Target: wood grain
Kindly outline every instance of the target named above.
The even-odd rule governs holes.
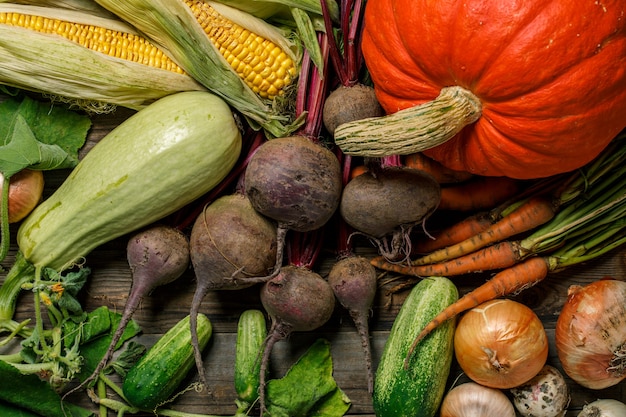
[[[178,397],[171,407],[189,413],[231,416],[235,412],[233,379],[234,353],[237,321],[240,313],[246,309],[261,308],[257,286],[245,290],[212,292],[205,297],[201,309],[212,321],[214,334],[204,355],[207,374],[210,378],[210,392],[189,391]],[[270,373],[274,377],[280,377],[316,338],[323,337],[331,342],[335,378],[352,402],[349,416],[374,416],[370,397],[366,389],[366,380],[359,339],[348,314],[338,305],[330,321],[316,332],[296,333],[277,344],[272,356]],[[626,250],[622,247],[600,259],[550,276],[547,280],[519,294],[515,299],[531,307],[543,321],[550,340],[550,354],[548,362],[561,370],[554,346],[554,327],[570,285],[582,285],[606,276],[613,276],[624,280],[626,276]],[[125,258],[126,235],[98,248],[87,257],[87,263],[92,269],[92,276],[81,294],[81,303],[88,310],[104,305],[118,311],[122,309],[130,284],[130,273]],[[156,290],[143,303],[134,318],[144,330],[138,340],[149,346],[175,323],[187,314],[195,286],[193,271],[190,269],[180,280]],[[388,284],[379,291],[371,318],[372,343],[374,364],[377,364],[394,319],[406,294],[387,295]],[[599,398],[613,398],[626,401],[626,382],[604,390],[594,391],[585,389],[568,379],[572,395],[572,400],[567,416],[576,416],[583,405]],[[96,116],[83,155],[109,131],[133,112],[122,109],[113,114]],[[462,294],[489,278],[489,274],[474,274],[453,279]],[[16,320],[32,317],[34,310],[29,296],[21,296],[16,313]],[[68,172],[46,172],[46,196],[53,192]],[[328,272],[334,260],[332,252],[328,251],[317,266],[322,275]],[[357,241],[357,253],[372,257],[376,251],[365,241]],[[448,384],[467,381],[458,367],[454,362]],[[2,266],[7,268],[12,262],[16,249],[14,245]],[[96,409],[84,396],[73,396],[82,404]],[[12,241],[16,229],[12,226]],[[197,376],[192,373],[189,382]]]

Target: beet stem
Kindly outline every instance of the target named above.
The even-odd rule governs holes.
[[[373,393],[373,383],[374,379],[372,367],[371,347],[369,331],[369,326],[368,317],[360,311],[352,309],[348,311],[355,324],[358,333],[361,339],[367,373],[367,381],[368,391],[370,395]]]
[[[286,339],[293,329],[290,325],[280,320],[273,319],[267,336],[264,343],[262,359],[260,370],[259,397],[260,413],[260,417],[262,417],[267,410],[265,401],[266,381],[266,377],[272,349],[276,342]]]
[[[208,382],[204,367],[204,363],[199,345],[197,329],[197,320],[201,304],[209,289],[208,283],[201,283],[198,281],[194,294],[190,310],[190,329],[192,345],[194,353],[194,358],[199,376],[200,381],[208,390]]]

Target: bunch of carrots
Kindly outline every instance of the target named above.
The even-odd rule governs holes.
[[[558,272],[569,266],[590,260],[602,255],[626,242],[626,133],[622,133],[593,161],[576,171],[540,181],[522,192],[519,196],[490,210],[471,215],[440,231],[428,241],[414,245],[414,252],[425,254],[407,263],[397,263],[380,256],[372,259],[371,263],[379,269],[413,277],[391,291],[393,292],[414,285],[421,277],[436,276],[455,276],[490,270],[500,270],[489,280],[471,291],[437,315],[417,336],[406,358],[410,357],[416,345],[442,323],[484,302],[500,297],[516,294],[543,280],[551,273]]]

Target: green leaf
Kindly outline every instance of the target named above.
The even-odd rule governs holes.
[[[145,354],[147,350],[146,346],[136,342],[130,341],[127,346],[116,359],[111,362],[104,370],[105,374],[114,371],[124,379],[131,367]]]
[[[121,314],[109,311],[110,321],[109,331],[105,335],[96,338],[82,345],[80,349],[81,354],[84,360],[84,364],[78,377],[81,381],[90,376],[95,369],[97,365],[104,355],[111,341],[112,337],[118,326],[121,318]],[[131,320],[128,324],[120,340],[116,346],[116,349],[119,349],[123,343],[135,336],[142,330],[135,320]]]
[[[91,126],[91,120],[86,116],[67,109],[61,106],[34,100],[25,97],[20,106],[19,110],[26,120],[34,133],[38,141],[46,144],[58,146],[67,153],[68,157],[69,168],[73,167],[78,161],[78,150],[84,145],[87,134]]]
[[[267,407],[269,414],[273,417],[306,417],[313,416],[338,417],[343,416],[350,404],[348,399],[341,393],[337,394],[338,388],[333,376],[333,368],[330,350],[330,342],[324,339],[318,339],[300,358],[289,370],[283,378],[270,380],[267,385]],[[339,404],[343,402],[343,408]]]
[[[62,404],[61,397],[53,390],[49,384],[33,374],[23,375],[18,369],[3,361],[0,361],[0,400],[26,409],[43,417],[91,417],[95,414],[81,407],[66,402]]]
[[[344,392],[338,387],[336,389],[316,403],[315,407],[308,413],[309,417],[321,417],[344,416],[350,408],[351,404],[350,400]]]
[[[39,417],[38,415],[30,411],[20,407],[18,407],[2,401],[0,401],[0,415],[3,417]]]
[[[67,168],[73,168],[78,162],[78,151],[84,144],[91,122],[89,118],[78,114],[62,107],[36,101],[24,96],[22,99],[12,98],[0,103],[0,172],[9,177],[25,168],[44,170]]]

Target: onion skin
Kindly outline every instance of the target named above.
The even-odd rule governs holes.
[[[496,299],[484,303],[470,310],[460,319],[455,333],[454,342],[455,355],[460,366],[470,379],[484,386],[501,389],[509,389],[525,383],[537,375],[546,363],[549,345],[546,333],[542,323],[535,313],[528,307],[518,302],[507,299]]]
[[[451,389],[444,398],[441,405],[440,417],[481,417],[485,416],[502,417],[515,417],[515,409],[510,401],[503,392],[497,389],[483,386],[474,382],[468,382],[459,385]]]
[[[558,317],[555,332],[556,350],[564,371],[573,380],[584,387],[591,389],[602,389],[616,385],[626,378],[626,282],[613,279],[601,279],[585,286],[571,286],[568,291],[568,297]]]
[[[10,177],[9,184],[8,209],[8,223],[14,223],[18,222],[27,216],[41,201],[44,185],[44,177],[42,171],[36,170],[24,169]],[[0,173],[0,191],[2,190],[4,177]]]
[[[626,404],[620,401],[612,399],[598,399],[584,406],[581,412],[576,417],[622,417],[626,415]]]

